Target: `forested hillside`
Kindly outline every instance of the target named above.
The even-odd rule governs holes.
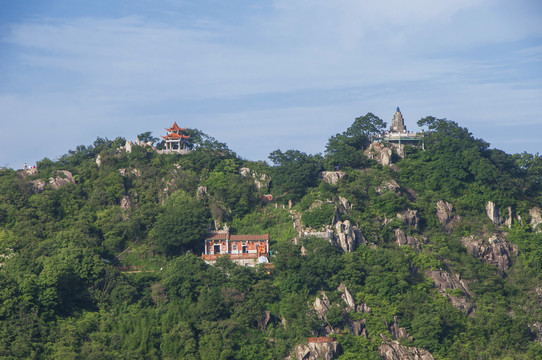
[[[0,359],[275,359],[326,356],[337,359],[425,358],[431,359],[542,359],[542,157],[525,153],[512,155],[496,150],[453,121],[428,117],[417,122],[425,129],[424,146],[407,145],[402,149],[383,143],[371,143],[371,137],[386,128],[385,122],[369,112],[330,138],[324,154],[313,155],[293,150],[271,152],[268,162],[245,161],[220,142],[196,129],[189,130],[192,151],[185,155],[157,153],[151,145],[125,146],[126,139],[97,139],[91,146],[80,146],[54,161],[43,158],[33,170],[0,169]],[[273,269],[242,267],[221,256],[214,266],[202,261],[203,241],[210,231],[226,228],[233,234],[270,234]],[[140,135],[141,141],[157,142],[148,132]],[[328,337],[325,343],[308,342],[309,337]]]

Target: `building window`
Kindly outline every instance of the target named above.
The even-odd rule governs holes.
[[[235,250],[236,252],[237,248],[237,244],[232,244],[232,250]]]

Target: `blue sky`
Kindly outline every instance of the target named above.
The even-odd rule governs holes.
[[[197,128],[224,142],[245,159],[262,160],[274,149],[297,149],[310,153],[323,152],[328,137],[344,130],[359,116],[372,112],[389,123],[397,106],[401,107],[408,128],[415,131],[417,119],[430,115],[455,121],[492,145],[509,153],[542,152],[542,3],[538,0],[370,1],[348,0],[280,0],[268,1],[168,0],[162,1],[140,0],[122,1],[34,0],[16,1],[2,0],[0,6],[0,167],[21,168],[23,163],[33,163],[45,157],[54,159],[79,145],[90,145],[98,137],[135,139],[137,134],[148,131],[159,137],[175,120],[183,127]]]

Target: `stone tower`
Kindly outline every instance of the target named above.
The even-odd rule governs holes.
[[[399,107],[398,106],[394,115],[390,129],[390,132],[394,133],[403,132],[407,130],[404,124],[404,120],[400,111]]]

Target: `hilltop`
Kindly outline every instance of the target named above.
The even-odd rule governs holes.
[[[173,151],[146,132],[135,142],[99,138],[90,146],[80,146],[56,160],[42,159],[34,170],[0,170],[0,356],[4,358],[139,359],[274,359],[285,358],[314,359],[322,355],[329,359],[542,359],[542,158],[537,154],[508,154],[492,148],[455,122],[426,116],[417,123],[425,131],[409,134],[396,113],[389,133],[383,120],[370,113],[355,119],[350,127],[330,137],[324,154],[307,154],[297,150],[273,151],[268,162],[247,161],[230,150],[227,145],[195,129],[172,128],[183,142]],[[244,267],[221,255],[212,266],[202,259],[205,239],[221,231],[233,235],[268,235],[271,266]]]

